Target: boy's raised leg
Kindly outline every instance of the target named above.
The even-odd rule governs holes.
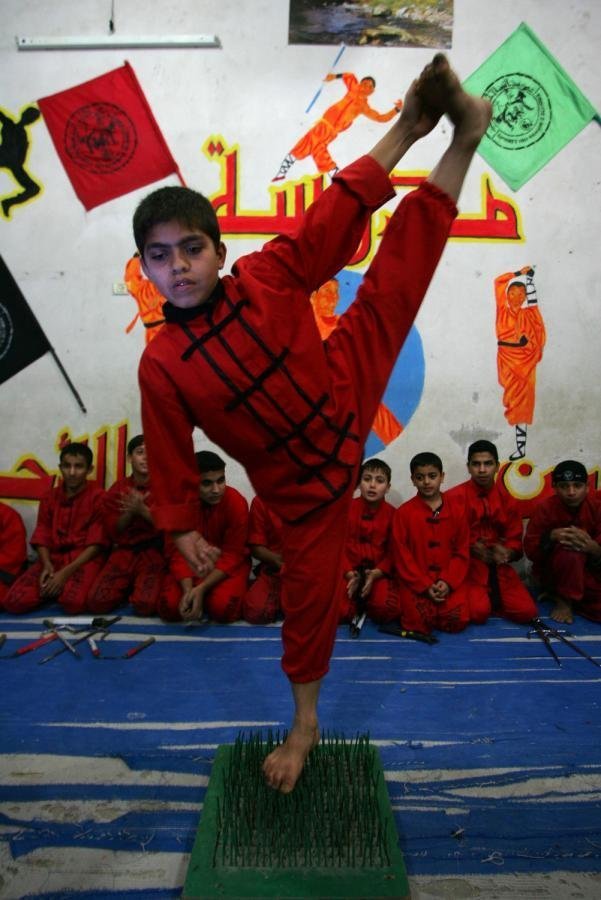
[[[412,85],[405,98],[403,111],[390,130],[375,146],[369,154],[387,171],[391,171],[414,142],[430,132],[444,113],[449,117],[455,128],[450,145],[428,179],[456,201],[475,150],[490,121],[491,107],[487,100],[466,94],[444,55],[438,54]],[[263,769],[267,784],[286,794],[293,790],[309,753],[319,740],[317,705],[321,680],[304,683],[291,682],[295,711],[294,722],[285,742],[266,758]]]

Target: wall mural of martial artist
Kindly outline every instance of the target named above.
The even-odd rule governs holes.
[[[510,456],[510,460],[524,459],[526,452],[527,427],[532,424],[535,406],[536,368],[542,357],[546,339],[546,329],[540,312],[534,280],[534,267],[526,266],[518,271],[506,273],[497,277],[494,282],[496,310],[497,362],[499,383],[503,389],[503,402],[507,423],[515,427],[516,448]]]

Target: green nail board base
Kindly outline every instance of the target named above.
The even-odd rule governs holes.
[[[183,896],[187,900],[205,900],[209,898],[366,898],[396,898],[408,900],[409,888],[379,756],[366,735],[350,740],[327,734],[311,752],[294,791],[286,796],[265,786],[261,768],[266,755],[280,744],[280,736],[269,733],[264,740],[261,734],[238,737],[235,743],[218,747],[190,860]]]

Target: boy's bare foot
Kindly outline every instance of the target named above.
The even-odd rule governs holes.
[[[307,756],[319,741],[319,732],[317,724],[306,725],[295,721],[284,743],[279,746],[270,754],[266,758],[263,765],[263,772],[268,786],[285,794],[290,793],[294,788],[302,772]]]
[[[569,624],[573,624],[573,615],[571,603],[558,596],[554,596],[554,604],[551,610],[550,615],[553,620],[560,623]]]
[[[465,142],[476,146],[488,128],[492,112],[492,106],[488,100],[468,93],[464,90],[456,74],[451,68],[445,55],[441,53],[435,55],[431,63],[426,66],[419,77],[416,88],[425,109],[433,117],[446,114],[455,127],[455,137],[461,137]]]

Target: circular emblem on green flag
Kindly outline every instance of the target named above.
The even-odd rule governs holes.
[[[8,311],[4,305],[0,303],[0,360],[7,354],[11,347],[14,332],[12,320]]]
[[[501,148],[512,150],[519,150],[533,145],[543,138],[549,127],[552,115],[550,98],[543,86],[533,77],[520,73],[511,73],[499,77],[487,86],[483,94],[493,105],[492,119],[486,136]]]

